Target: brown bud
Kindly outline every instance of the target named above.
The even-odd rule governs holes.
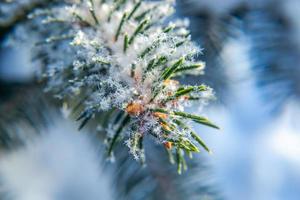
[[[172,142],[168,142],[170,141],[164,143],[165,148],[170,149],[172,148]]]
[[[175,80],[168,79],[163,82],[164,84],[164,85],[168,86],[169,85],[178,85],[179,83],[179,82]]]
[[[159,112],[155,112],[154,111],[153,116],[163,119],[167,119],[168,115],[164,113]]]
[[[173,130],[168,126],[168,125],[164,123],[160,123],[160,124],[164,130],[169,131]]]
[[[134,116],[141,114],[139,113],[143,112],[143,106],[139,103],[133,103],[135,102],[128,104],[126,108],[126,112],[131,115],[136,115]]]

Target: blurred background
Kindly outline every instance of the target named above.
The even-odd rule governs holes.
[[[108,199],[194,199],[214,200],[218,199],[241,200],[300,200],[300,194],[300,69],[300,0],[177,0],[176,15],[190,19],[190,26],[193,40],[204,49],[199,58],[207,63],[206,74],[199,77],[187,76],[184,81],[191,84],[205,83],[215,89],[217,99],[205,108],[199,108],[199,112],[204,114],[221,127],[221,132],[197,126],[198,131],[213,151],[213,156],[203,153],[192,161],[191,169],[180,177],[170,172],[167,161],[156,155],[165,153],[158,149],[147,155],[151,165],[142,169],[124,153],[117,158],[115,164],[109,164],[100,156],[103,148],[100,144],[95,144],[96,135],[77,132],[77,125],[62,117],[66,110],[49,96],[43,93],[41,87],[35,82],[34,75],[39,67],[39,63],[33,62],[30,53],[30,48],[37,39],[33,33],[28,36],[28,32],[34,32],[25,16],[37,7],[44,7],[54,1],[38,0],[20,0],[12,2],[3,0],[0,4],[0,142],[2,150],[0,154],[0,192],[4,198],[21,200]]]

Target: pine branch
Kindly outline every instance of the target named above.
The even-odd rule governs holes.
[[[191,40],[187,28],[187,24],[180,21],[166,25],[165,21],[172,13],[172,3],[127,0],[113,1],[86,0],[73,5],[63,4],[32,14],[32,18],[42,21],[41,25],[47,21],[48,38],[38,50],[45,51],[50,63],[46,63],[45,76],[48,80],[48,89],[70,104],[76,99],[80,99],[81,106],[75,106],[77,111],[81,107],[80,115],[76,119],[81,122],[79,129],[83,128],[89,121],[96,121],[107,130],[108,155],[112,157],[117,142],[125,139],[126,143],[134,157],[144,163],[143,140],[151,135],[177,158],[178,172],[187,168],[184,156],[185,152],[189,154],[200,151],[194,143],[207,148],[201,139],[185,127],[176,124],[176,120],[184,121],[189,120],[215,128],[219,128],[205,118],[180,111],[180,107],[185,105],[190,99],[194,102],[206,100],[206,96],[213,96],[211,88],[203,85],[197,86],[188,86],[182,85],[173,78],[182,75],[189,71],[202,72],[205,65],[201,62],[195,61],[194,57],[201,51]],[[116,117],[121,122],[112,120],[108,123],[98,119],[113,111],[126,114],[122,117]],[[50,65],[56,65],[63,62],[63,67],[53,70]],[[63,19],[64,23],[57,23],[57,20],[46,20],[53,19]],[[66,47],[70,50],[65,52]]]

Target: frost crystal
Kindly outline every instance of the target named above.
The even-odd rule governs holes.
[[[56,5],[46,12],[38,11],[30,16],[37,16],[42,22],[47,24],[49,38],[46,38],[40,51],[44,51],[48,58],[45,71],[49,81],[48,88],[67,100],[78,101],[78,105],[74,109],[82,109],[78,120],[82,120],[81,128],[97,114],[102,117],[99,123],[108,130],[108,154],[112,155],[113,148],[120,137],[127,137],[126,144],[136,159],[143,159],[143,137],[151,136],[164,145],[167,150],[177,155],[179,171],[184,163],[183,153],[199,152],[198,147],[193,143],[196,142],[209,151],[198,135],[193,132],[184,120],[188,119],[211,127],[218,128],[205,118],[184,112],[184,107],[188,105],[190,101],[204,103],[212,94],[212,90],[205,85],[195,86],[181,85],[175,78],[187,74],[203,74],[204,62],[195,62],[195,56],[201,51],[190,39],[187,20],[178,20],[168,23],[167,18],[173,13],[173,1],[101,0],[86,0],[80,1],[70,0]]]

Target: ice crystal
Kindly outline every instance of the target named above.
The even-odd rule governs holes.
[[[198,135],[194,133],[186,123],[187,119],[216,128],[218,128],[204,117],[186,113],[184,109],[190,101],[202,103],[211,96],[212,90],[204,85],[197,86],[181,85],[175,78],[187,74],[202,74],[205,67],[204,63],[195,61],[195,56],[202,51],[192,42],[189,34],[187,20],[168,21],[173,12],[173,1],[102,0],[85,0],[81,1],[71,0],[57,4],[49,9],[31,14],[31,18],[41,18],[42,23],[49,35],[41,44],[40,52],[45,52],[47,59],[45,74],[48,79],[48,89],[66,100],[78,101],[83,109],[77,120],[82,120],[81,128],[97,114],[101,114],[107,130],[108,155],[112,155],[113,148],[122,136],[127,138],[126,143],[134,157],[140,160],[144,158],[143,137],[151,136],[164,145],[168,151],[177,155],[178,171],[185,162],[183,156],[184,151],[188,153],[200,151],[194,143],[195,141],[209,151]]]

